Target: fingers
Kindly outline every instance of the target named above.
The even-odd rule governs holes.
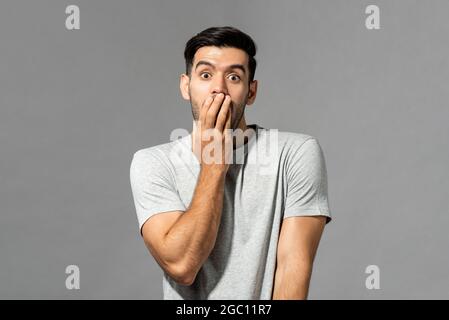
[[[224,129],[231,129],[232,113],[231,104],[232,102],[230,98],[229,105],[230,103],[229,109],[228,116],[227,116]]]
[[[219,111],[216,121],[215,128],[222,132],[225,127],[228,116],[228,113],[230,116],[231,112],[231,100],[230,96],[227,95],[224,100],[222,105]]]
[[[223,131],[225,148],[225,163],[230,164],[231,164],[233,159],[232,152],[231,153],[232,149],[233,142],[232,137],[231,121],[232,111],[230,107],[229,109],[226,118],[224,129]]]
[[[211,106],[209,107],[205,116],[205,124],[206,128],[214,128],[217,117],[218,112],[224,100],[225,95],[222,93],[220,93],[215,96],[214,101],[213,101]]]
[[[210,143],[214,142],[219,144],[220,148],[225,148],[221,151],[225,153],[219,163],[221,164],[225,163],[228,164],[232,162],[232,152],[228,151],[232,149],[232,136],[231,132],[232,104],[231,97],[222,93],[220,94],[210,96],[206,99],[201,107],[199,117],[200,125],[198,138],[200,139],[199,145],[201,146],[201,150]],[[213,131],[213,135],[211,135],[211,128]],[[200,152],[199,159],[202,159]]]
[[[205,101],[202,106],[200,110],[200,117],[199,115],[200,124],[203,126],[205,126],[207,112],[211,105],[214,100],[214,96],[209,96]]]

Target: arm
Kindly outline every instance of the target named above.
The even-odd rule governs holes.
[[[162,269],[177,282],[183,285],[191,285],[202,265],[214,247],[221,218],[225,175],[201,170],[189,209],[184,212],[173,212],[167,214],[156,215],[148,220],[141,229],[146,245]]]
[[[277,263],[273,296],[273,300],[302,299],[307,299],[314,258],[318,247],[319,243],[326,221],[326,217],[322,216],[299,216],[297,217],[291,217],[283,219],[277,252]]]
[[[163,270],[177,282],[183,285],[191,285],[194,281],[199,270],[214,248],[221,219],[225,178],[229,163],[223,160],[230,155],[222,152],[223,157],[220,162],[203,163],[201,151],[208,143],[194,139],[202,136],[202,130],[215,127],[220,132],[230,128],[231,113],[229,111],[230,99],[225,100],[222,105],[222,99],[207,100],[200,113],[200,120],[204,128],[199,127],[200,132],[194,135],[193,148],[196,156],[198,156],[201,167],[199,176],[189,208],[184,212],[173,212],[160,214],[150,218],[142,227],[142,235],[149,250]],[[223,148],[227,145],[229,151],[230,136],[222,134],[216,138]],[[199,147],[201,152],[196,152]]]

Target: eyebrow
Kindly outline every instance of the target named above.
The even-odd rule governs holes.
[[[243,65],[241,64],[233,64],[229,66],[228,65],[227,69],[240,69],[245,75],[246,73],[246,71]],[[215,69],[215,66],[211,63],[207,61],[203,60],[201,60],[196,64],[195,69],[196,70],[199,66],[204,65],[209,66],[213,69]]]

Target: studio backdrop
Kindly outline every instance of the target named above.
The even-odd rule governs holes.
[[[327,165],[329,203],[333,221],[326,226],[315,261],[309,299],[448,299],[449,189],[449,41],[449,2],[445,0],[419,1],[350,0],[342,1],[194,0],[184,1],[38,0],[3,0],[0,8],[0,299],[162,299],[162,271],[149,253],[140,235],[129,180],[130,163],[136,150],[168,142],[174,129],[190,130],[192,126],[191,106],[180,96],[179,77],[185,70],[183,52],[186,41],[200,31],[212,26],[234,26],[249,34],[258,45],[256,78],[259,82],[257,101],[246,109],[247,123],[256,123],[264,127],[312,135],[319,140]],[[74,274],[79,281],[73,285]]]

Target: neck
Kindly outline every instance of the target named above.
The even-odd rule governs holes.
[[[240,129],[244,133],[247,129],[248,128],[246,123],[245,116],[243,115],[236,129],[234,130]],[[245,137],[244,141],[237,141],[236,137],[234,135],[233,140],[233,149],[235,149],[241,146],[242,144],[247,143],[248,140],[246,136]],[[195,137],[196,133],[196,128],[198,123],[199,122],[194,120],[193,122],[192,139],[192,141]]]
[[[235,129],[239,129],[242,130],[243,134],[247,129],[247,126],[246,121],[244,115],[243,115],[237,128]],[[244,141],[237,141],[236,136],[234,136],[233,139],[233,149],[235,149],[239,147],[243,144],[247,143],[247,139],[248,140],[246,136],[244,137]]]

